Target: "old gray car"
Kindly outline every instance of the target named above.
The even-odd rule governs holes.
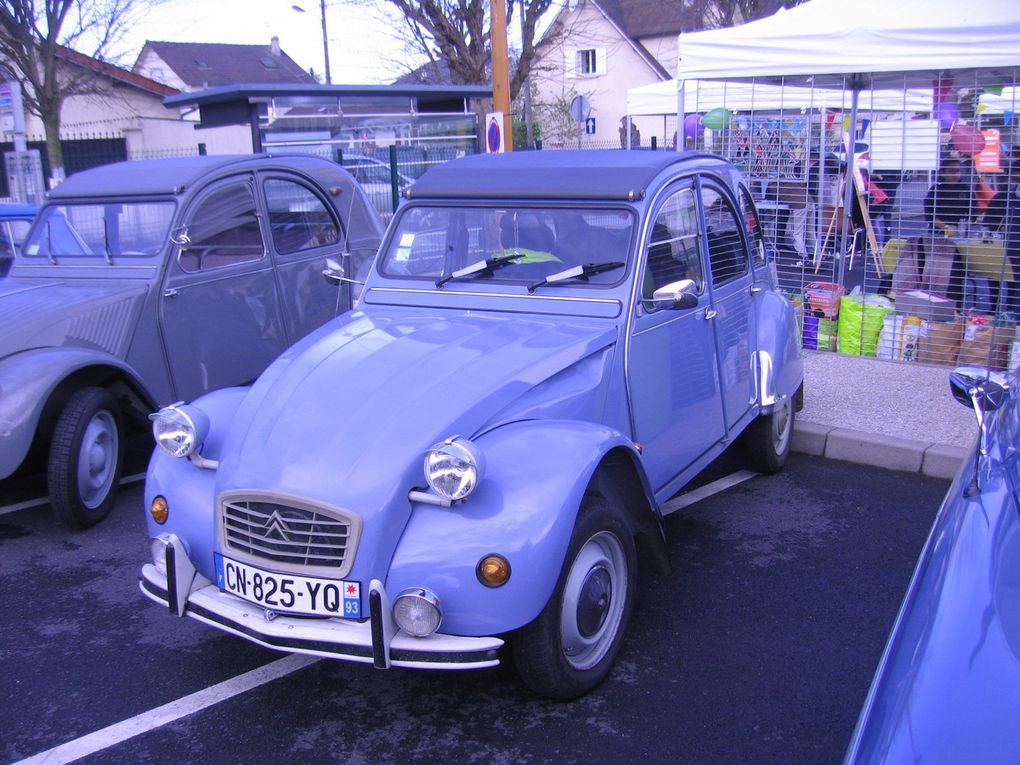
[[[350,277],[370,264],[383,232],[381,220],[352,176],[332,162],[312,157],[220,156],[125,162],[78,173],[51,193],[0,291],[0,479],[10,476],[34,453],[46,459],[50,503],[59,519],[81,529],[99,522],[110,511],[122,470],[124,435],[158,406],[195,397],[213,389],[249,383],[288,346],[351,305],[355,297]]]

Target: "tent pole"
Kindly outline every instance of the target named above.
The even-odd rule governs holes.
[[[632,141],[631,137],[632,133],[632,118],[629,112],[626,116],[626,123],[625,127],[626,131],[626,149],[628,150],[632,149]]]
[[[680,151],[684,150],[686,143],[684,125],[685,116],[684,109],[685,81],[678,79],[676,142],[675,150]]]
[[[852,194],[854,193],[854,150],[856,143],[856,130],[859,95],[862,85],[860,75],[854,75],[851,79],[851,111],[849,129],[849,143],[845,146],[846,158],[846,164],[844,178],[843,201],[843,214],[841,230],[838,247],[838,257],[839,266],[837,283],[842,285],[844,281],[846,268],[845,258],[848,230],[851,217]]]

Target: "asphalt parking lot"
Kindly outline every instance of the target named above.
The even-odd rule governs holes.
[[[139,762],[195,761],[236,762],[341,761],[350,763],[463,762],[839,762],[902,595],[947,482],[794,454],[784,474],[752,478],[672,514],[665,520],[674,572],[641,581],[639,601],[620,660],[608,681],[588,696],[567,705],[536,698],[518,683],[510,667],[463,673],[378,671],[366,666],[286,657],[165,612],[139,595],[136,574],[147,553],[139,483],[126,487],[110,519],[90,531],[75,534],[56,525],[43,507],[0,514],[0,601],[5,605],[0,634],[0,758],[4,762],[32,761]]]

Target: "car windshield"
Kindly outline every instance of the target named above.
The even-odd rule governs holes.
[[[166,244],[175,207],[174,202],[139,202],[135,203],[81,203],[48,205],[41,211],[37,225],[23,247],[22,253],[28,258],[47,258],[54,260],[61,258],[100,257],[107,258],[150,256],[159,254]]]
[[[628,261],[635,215],[629,210],[616,208],[466,207],[415,205],[404,208],[398,220],[388,248],[380,262],[380,271],[389,276],[410,276],[438,281],[440,287],[452,280],[485,280],[491,282],[522,282],[530,285],[572,267],[615,262],[624,264]],[[624,277],[626,269],[617,267],[598,271],[585,279],[561,282],[565,287],[616,284]],[[498,267],[485,267],[485,263],[498,264]]]

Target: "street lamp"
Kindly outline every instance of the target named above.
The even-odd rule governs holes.
[[[324,54],[325,72],[326,83],[331,85],[331,77],[327,29],[326,22],[326,11],[325,0],[320,0],[322,34]],[[302,13],[306,12],[304,8],[295,4],[291,8],[298,12]]]

